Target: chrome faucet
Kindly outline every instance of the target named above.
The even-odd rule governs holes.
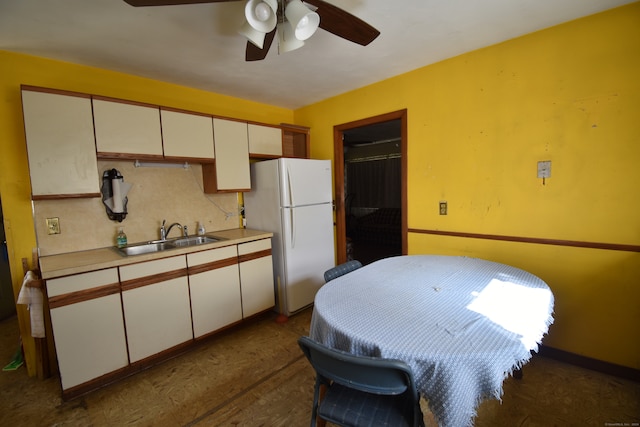
[[[184,237],[188,237],[188,233],[187,226],[184,226],[184,227],[180,224],[176,222],[177,223],[173,223],[167,228],[165,228],[166,219],[163,219],[162,224],[160,228],[160,239],[165,241],[167,237],[173,227],[176,226],[183,231],[183,235]]]

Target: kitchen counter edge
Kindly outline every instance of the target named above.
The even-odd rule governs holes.
[[[245,229],[231,229],[207,233],[207,236],[222,239],[215,242],[195,246],[183,247],[149,254],[130,256],[124,256],[114,247],[109,247],[83,251],[45,256],[40,257],[40,269],[43,280],[49,279],[131,264],[170,257],[248,242],[272,237],[273,233],[264,231]]]

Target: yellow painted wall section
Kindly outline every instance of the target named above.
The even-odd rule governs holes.
[[[282,108],[166,83],[111,71],[3,51],[0,51],[0,192],[3,207],[13,285],[16,296],[22,281],[21,257],[31,258],[32,249],[36,244],[30,197],[31,193],[21,105],[20,85],[25,84],[113,97],[271,124],[289,123],[293,122],[293,111]],[[28,314],[23,306],[18,306],[18,313],[24,345],[28,371],[30,375],[35,375],[33,342],[29,334]]]
[[[433,230],[617,244],[640,245],[640,17],[640,3],[633,3],[437,63],[295,111],[296,123],[311,127],[312,157],[333,159],[333,126],[405,108],[408,112],[408,224],[411,229]],[[410,254],[433,253],[473,256],[510,264],[538,275],[550,285],[556,297],[556,320],[544,342],[551,347],[640,370],[640,253],[449,237],[409,233],[408,245]],[[552,160],[551,177],[544,182],[536,177],[537,161]],[[439,216],[438,201],[448,200],[449,215]]]

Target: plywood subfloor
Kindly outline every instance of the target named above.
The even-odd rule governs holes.
[[[0,373],[0,426],[11,426],[280,426],[308,426],[313,392],[314,373],[297,346],[297,338],[308,333],[311,309],[293,317],[284,325],[274,323],[275,315],[269,314],[255,321],[225,333],[188,353],[126,379],[69,402],[61,401],[59,378],[53,378],[43,381],[28,377],[24,367],[16,371]],[[640,421],[640,384],[628,381],[536,356],[525,368],[523,380],[508,379],[505,383],[502,402],[493,400],[485,402],[479,407],[475,425],[479,427],[514,426],[596,426],[633,424]],[[3,366],[9,362],[18,342],[18,328],[16,318],[0,321],[0,362]],[[423,401],[426,426],[436,426],[435,421]]]

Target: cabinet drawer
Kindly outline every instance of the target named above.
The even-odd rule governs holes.
[[[238,253],[240,256],[263,251],[267,250],[271,250],[271,239],[262,239],[256,241],[244,243],[238,245]]]
[[[186,260],[185,256],[177,256],[175,257],[165,258],[136,264],[119,267],[120,271],[120,277],[122,282],[160,274],[186,269]]]
[[[193,253],[187,254],[187,264],[189,267],[193,267],[209,263],[226,260],[232,258],[237,258],[237,249],[236,245],[229,246]]]
[[[109,269],[101,270],[48,280],[46,282],[47,290],[47,294],[49,298],[74,292],[82,291],[107,285],[118,284],[119,282],[117,268],[111,268]]]

